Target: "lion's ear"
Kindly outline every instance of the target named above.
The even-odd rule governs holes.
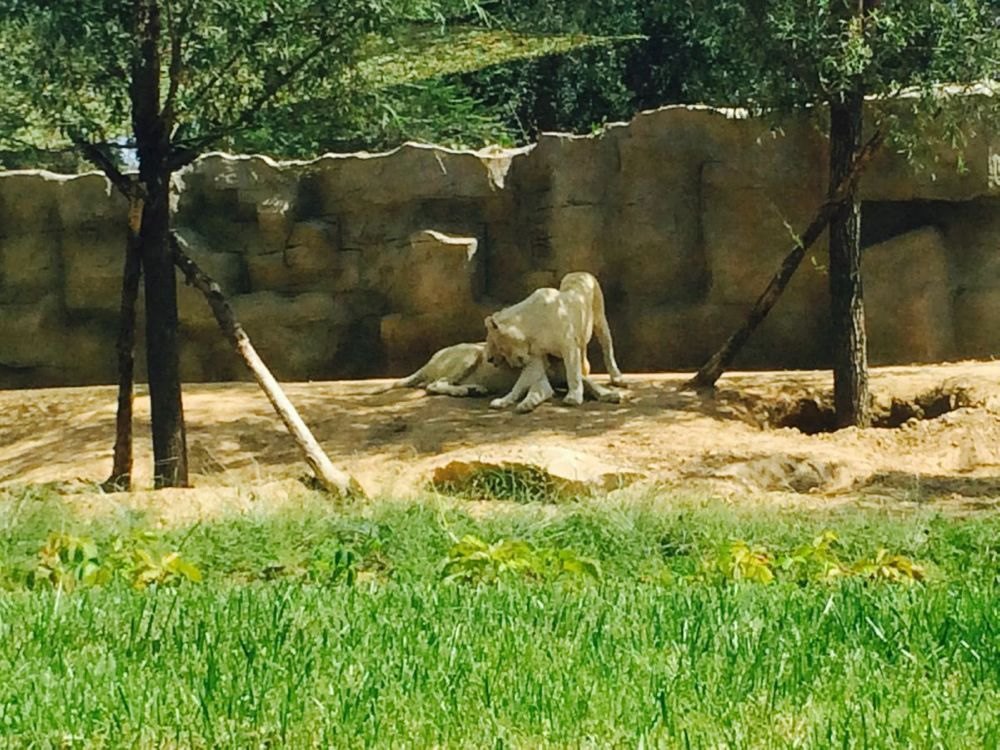
[[[485,318],[484,322],[487,329],[491,331],[495,331],[499,330],[498,326],[492,315],[490,315]]]

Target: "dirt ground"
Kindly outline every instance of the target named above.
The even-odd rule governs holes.
[[[728,374],[713,395],[681,390],[687,374],[631,374],[628,402],[620,405],[589,403],[574,409],[550,402],[531,415],[489,411],[486,400],[431,397],[412,389],[373,394],[385,381],[289,383],[285,390],[334,462],[355,476],[370,495],[404,496],[422,490],[435,469],[455,461],[518,462],[540,465],[557,475],[610,486],[654,484],[733,498],[799,498],[807,502],[863,501],[920,504],[932,502],[970,510],[1000,508],[1000,362],[967,362],[932,366],[880,368],[872,371],[872,390],[884,422],[902,424],[894,428],[851,429],[809,435],[783,424],[798,410],[807,429],[820,427],[831,387],[830,373],[790,371]],[[263,394],[251,383],[186,385],[184,399],[193,489],[176,491],[191,516],[220,496],[231,504],[250,503],[267,488],[289,495],[307,469]],[[112,386],[0,391],[0,483],[100,481],[110,472],[116,393]],[[140,488],[150,485],[151,453],[148,443],[149,402],[142,389],[136,401],[136,475]],[[934,419],[921,418],[952,408]]]

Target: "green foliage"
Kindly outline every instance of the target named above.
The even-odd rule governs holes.
[[[571,550],[548,547],[538,548],[523,540],[501,540],[490,544],[473,535],[465,535],[453,545],[442,567],[442,575],[446,581],[459,581],[469,583],[488,583],[509,578],[522,578],[549,581],[561,579],[584,579],[599,580],[601,576],[600,563],[594,559],[580,556]]]
[[[496,13],[513,27],[582,32],[601,38],[630,39],[600,51],[574,50],[563,55],[508,64],[464,77],[473,94],[501,116],[519,139],[532,137],[542,130],[588,131],[596,123],[630,118],[637,111],[672,103],[704,102],[724,106],[743,106],[758,114],[813,106],[856,86],[879,98],[907,92],[906,104],[893,108],[888,101],[871,101],[868,108],[888,123],[894,145],[925,161],[933,156],[931,149],[918,149],[921,140],[939,139],[912,126],[915,113],[919,123],[938,122],[947,142],[960,141],[962,133],[996,116],[995,98],[961,98],[961,88],[945,90],[938,85],[995,78],[1000,57],[1000,26],[995,2],[984,0],[884,0],[862,27],[850,19],[841,0],[723,0],[711,3],[623,0],[597,4],[576,3],[571,0],[509,0]],[[901,115],[909,119],[905,128],[894,127]],[[944,108],[942,98],[956,100]]]
[[[478,99],[445,77],[515,59],[538,57],[611,40],[580,34],[536,34],[491,27],[494,20],[481,3],[461,0],[242,0],[228,4],[212,0],[177,0],[149,3],[161,13],[157,45],[162,65],[160,102],[174,149],[200,150],[212,145],[300,156],[339,146],[393,145],[408,137],[465,144],[506,139],[494,114],[469,107]],[[55,3],[0,0],[0,38],[7,52],[0,64],[0,149],[6,149],[8,163],[69,148],[72,137],[105,144],[114,154],[120,141],[132,143],[132,83],[143,40],[142,25],[131,0]]]
[[[474,536],[467,535],[454,544],[443,566],[442,573],[447,581],[485,582],[494,581],[508,575],[527,575],[536,573],[537,565],[532,547],[524,541],[501,540],[491,545]]]
[[[830,530],[826,530],[811,542],[799,546],[781,560],[779,568],[800,583],[812,580],[827,580],[845,575],[849,572],[837,555],[835,549],[837,542],[837,535]]]
[[[759,108],[806,106],[856,88],[875,95],[891,95],[911,86],[928,87],[938,83],[979,81],[994,72],[998,47],[994,8],[985,0],[882,0],[860,20],[856,13],[859,4],[834,0],[760,0],[750,3],[722,0],[706,8],[692,9],[686,19],[687,28],[705,56],[700,86],[732,102]]]
[[[827,528],[811,542],[797,546],[790,552],[775,558],[763,546],[752,547],[744,541],[736,540],[729,542],[704,559],[702,573],[705,577],[767,584],[775,581],[777,576],[787,577],[801,584],[853,577],[876,581],[903,583],[908,584],[925,580],[927,574],[924,568],[902,554],[890,554],[886,548],[878,548],[873,557],[861,559],[851,564],[844,563],[836,553],[837,535]]]
[[[926,576],[924,568],[903,555],[891,554],[884,548],[880,548],[876,553],[873,559],[859,562],[852,567],[853,573],[875,580],[910,583],[924,580]]]
[[[334,583],[342,581],[348,585],[353,585],[357,579],[359,562],[355,553],[349,549],[336,549],[331,557],[322,557],[315,559],[309,570],[310,578],[317,581]]]
[[[202,582],[202,574],[197,567],[180,556],[179,552],[174,551],[158,557],[144,548],[133,549],[127,561],[131,563],[129,573],[135,588],[142,589],[154,584],[159,585],[176,585],[184,580],[197,583]]]
[[[195,145],[242,128],[250,118],[280,103],[277,94],[292,95],[297,91],[320,90],[332,95],[343,88],[344,74],[363,38],[390,15],[384,3],[341,0],[293,0],[280,3],[260,0],[221,3],[216,0],[179,0],[158,4],[162,31],[157,41],[165,75],[176,50],[177,88],[164,79],[159,104],[169,111],[178,131],[170,134],[174,144]],[[6,33],[20,40],[17,58],[7,60],[8,85],[19,93],[18,108],[37,121],[43,116],[64,135],[76,134],[104,144],[131,131],[130,86],[143,41],[140,22],[130,1],[81,0],[73,3],[15,3],[22,12],[3,11],[11,2],[0,4],[0,14],[9,19]]]
[[[709,575],[716,574],[726,579],[762,583],[771,583],[774,579],[774,562],[764,547],[752,547],[743,541],[733,541],[719,549],[716,554],[705,560],[705,573]]]
[[[453,478],[433,483],[432,489],[445,494],[456,495],[473,500],[498,501],[509,501],[521,503],[538,502],[551,502],[569,499],[566,483],[543,469],[529,464],[514,464],[500,467],[485,465]]]
[[[861,30],[827,0],[722,0],[709,4],[672,0],[616,0],[584,4],[571,0],[508,0],[480,3],[457,0],[380,0],[358,4],[344,0],[244,1],[182,0],[172,3],[174,28],[186,36],[184,79],[177,96],[178,141],[300,157],[331,150],[392,147],[409,138],[458,146],[525,143],[544,130],[588,132],[607,122],[628,119],[637,111],[675,102],[706,102],[769,111],[813,105],[848,86],[860,85],[875,96],[910,91],[905,107],[875,107],[894,133],[894,145],[921,160],[934,158],[916,129],[894,127],[897,117],[917,115],[941,123],[933,138],[960,146],[964,131],[986,125],[995,113],[995,96],[942,108],[940,83],[973,81],[995,76],[1000,47],[996,5],[985,0],[884,0]],[[125,2],[35,3],[0,0],[0,42],[8,53],[0,61],[0,153],[9,166],[35,161],[71,169],[73,159],[64,155],[67,125],[107,142],[130,131],[126,73],[135,48]],[[324,49],[265,104],[254,107],[265,90],[318,44]]]
[[[108,561],[99,556],[97,546],[92,539],[85,537],[76,537],[61,533],[51,534],[45,545],[39,550],[37,566],[26,575],[26,585],[31,589],[45,584],[69,592],[80,586],[93,586],[107,584],[111,579],[113,570]]]
[[[390,88],[351,92],[350,97],[339,101],[308,99],[265,114],[256,125],[222,141],[223,145],[231,150],[297,157],[333,152],[369,149],[390,149],[407,140],[431,142],[450,147],[478,147],[491,143],[512,144],[505,123],[460,85],[444,80],[433,80],[404,84]]]
[[[75,536],[62,532],[51,533],[38,553],[34,566],[23,574],[13,567],[8,571],[2,571],[7,582],[22,580],[27,589],[47,587],[70,592],[82,587],[95,587],[110,584],[116,577],[127,581],[137,589],[144,589],[151,585],[167,586],[176,585],[183,581],[202,582],[200,569],[175,551],[160,554],[139,543],[151,541],[152,535],[142,534],[126,541],[119,538],[112,541],[110,551],[104,552],[93,538],[86,536]]]
[[[70,596],[47,585],[0,594],[0,732],[11,747],[383,747],[403,737],[414,746],[479,747],[485,737],[509,747],[876,747],[880,748],[943,747],[996,747],[1000,737],[995,707],[1000,699],[1000,545],[1000,518],[990,513],[948,517],[929,510],[811,509],[801,511],[672,497],[601,499],[577,504],[509,506],[473,517],[459,501],[380,502],[333,509],[321,496],[303,495],[300,510],[222,518],[145,537],[146,519],[125,513],[85,519],[74,515],[75,500],[28,488],[0,494],[0,559],[14,563],[28,549],[33,563],[56,518],[71,536],[94,539],[100,561],[115,551],[114,540],[183,553],[207,573],[202,585],[84,587]],[[519,540],[537,554],[547,548],[601,560],[601,579],[592,586],[588,575],[507,574],[495,585],[446,585],[440,563],[455,543],[448,530],[485,540]],[[739,538],[759,540],[775,553],[771,585],[711,585],[691,576],[705,555]],[[880,560],[879,546],[935,565],[945,582],[914,586],[874,585],[860,576],[814,581],[830,556],[843,560]],[[334,586],[294,571],[323,561],[339,571]],[[362,572],[379,557],[393,573],[362,586]],[[643,560],[656,561],[675,576],[644,576]],[[287,566],[266,581],[258,572],[272,560]],[[787,571],[779,563],[785,556],[797,558]]]
[[[404,35],[382,36],[374,38],[363,51],[364,56],[353,71],[364,80],[366,88],[378,89],[478,70],[510,61],[557,55],[589,46],[609,44],[623,39],[591,36],[580,34],[540,34],[518,33],[508,29],[497,28],[489,29],[453,26],[444,33],[436,29],[409,28]]]

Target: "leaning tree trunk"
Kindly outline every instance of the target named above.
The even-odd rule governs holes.
[[[758,325],[764,320],[774,306],[800,264],[806,252],[815,242],[826,228],[849,194],[853,194],[859,178],[881,145],[883,138],[880,131],[874,134],[854,160],[850,170],[841,180],[836,189],[816,213],[812,221],[795,246],[786,256],[779,270],[772,278],[743,323],[707,361],[684,387],[698,389],[712,387],[731,364]]]
[[[120,312],[119,330],[116,346],[118,361],[118,397],[116,421],[116,433],[113,455],[113,466],[110,477],[101,485],[107,491],[124,491],[130,489],[133,461],[133,446],[132,433],[135,331],[136,305],[141,274],[141,263],[139,255],[139,234],[144,201],[134,194],[129,201],[129,216],[125,254]]]
[[[860,237],[861,219],[860,205],[855,185],[831,219],[829,245],[829,279],[833,341],[834,398],[837,427],[854,426],[866,427],[870,424],[870,400],[868,387],[867,350],[863,296]],[[830,143],[830,176],[831,194],[850,171],[856,155],[861,149],[864,99],[859,92],[844,93],[842,100],[831,102]]]
[[[182,242],[175,233],[171,233],[170,242],[175,262],[184,274],[187,282],[200,290],[205,297],[220,327],[261,387],[303,454],[306,461],[323,487],[333,494],[345,497],[364,497],[363,489],[351,476],[334,467],[254,348],[217,283],[207,276],[183,250]]]

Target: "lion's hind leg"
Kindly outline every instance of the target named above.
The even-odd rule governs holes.
[[[567,394],[562,401],[568,405],[581,405],[584,398],[584,382],[583,362],[585,358],[582,350],[572,345],[565,353],[564,364],[566,372]]]
[[[603,294],[599,286],[595,284],[593,301],[594,327],[594,333],[600,344],[606,369],[613,385],[624,387],[626,384],[621,371],[615,359],[612,339],[609,325],[606,317]]]
[[[472,383],[466,384],[453,384],[444,379],[441,379],[428,384],[425,387],[426,393],[434,395],[443,395],[457,397],[467,397],[484,396],[489,394],[489,390],[485,387],[479,384]]]
[[[599,402],[606,403],[621,404],[625,398],[623,392],[608,388],[594,381],[588,377],[584,377],[583,381],[585,396]]]

